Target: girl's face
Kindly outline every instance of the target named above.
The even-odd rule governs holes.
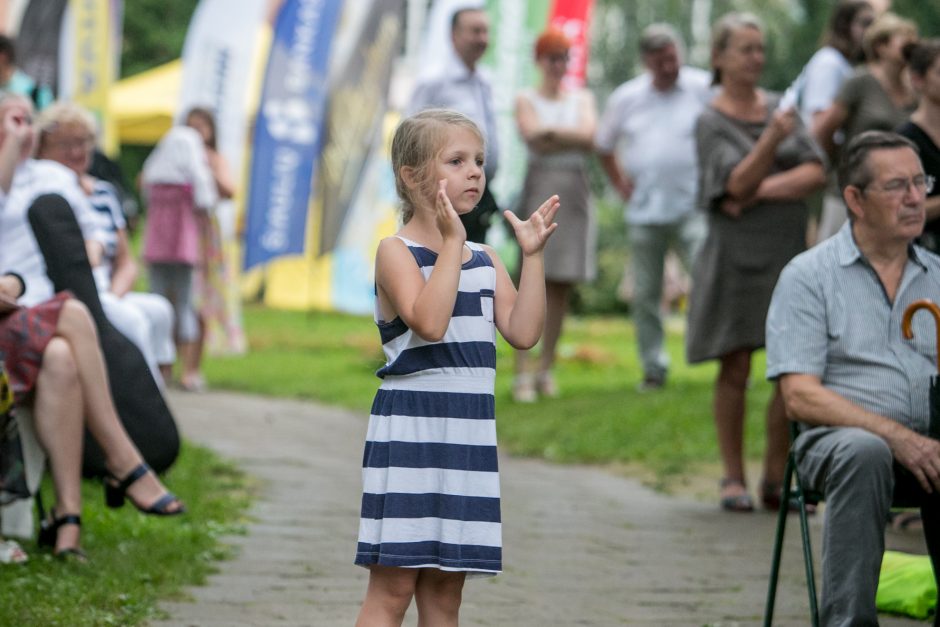
[[[446,192],[456,212],[461,215],[470,212],[479,202],[485,186],[485,176],[483,171],[484,155],[483,145],[475,133],[463,127],[455,126],[448,129],[442,149],[436,159],[432,170],[434,195],[438,188],[438,181],[446,178]],[[431,202],[433,207],[434,199],[432,195]]]
[[[714,64],[721,70],[722,81],[738,82],[756,86],[760,78],[765,62],[765,55],[763,34],[757,29],[747,26],[742,26],[733,31],[729,38],[725,49],[717,53]]]

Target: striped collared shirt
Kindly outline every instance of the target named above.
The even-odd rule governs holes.
[[[836,235],[793,259],[782,272],[775,289],[767,318],[767,377],[772,380],[789,373],[811,374],[820,378],[824,386],[862,407],[898,422],[921,433],[926,433],[929,414],[928,396],[931,376],[937,373],[937,329],[931,316],[921,311],[913,320],[914,340],[904,340],[901,330],[902,312],[914,301],[925,297],[940,303],[940,257],[914,245],[910,245],[909,256],[894,302],[890,302],[879,278],[854,241],[850,223],[846,223]]]

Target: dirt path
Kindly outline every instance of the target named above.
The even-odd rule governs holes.
[[[468,582],[464,595],[462,626],[756,625],[761,621],[775,518],[769,514],[737,515],[721,513],[712,503],[658,494],[632,480],[592,467],[565,466],[505,457],[500,459],[503,496],[504,573],[496,578]],[[224,393],[200,395],[174,394],[171,399],[185,437],[226,455],[264,482],[248,535],[231,539],[240,549],[237,559],[223,563],[208,585],[190,590],[193,601],[162,604],[172,619],[155,624],[195,626],[281,625],[352,626],[366,585],[367,571],[352,565],[358,525],[361,450],[366,417],[310,403],[274,400]],[[808,625],[795,517],[791,525],[778,600],[777,625]],[[893,544],[923,545],[918,538],[894,538]],[[918,625],[913,621],[885,618],[882,625]],[[404,624],[417,624],[413,610]],[[820,520],[813,521],[817,544]]]

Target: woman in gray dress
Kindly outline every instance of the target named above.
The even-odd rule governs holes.
[[[513,398],[518,402],[533,402],[538,394],[549,397],[558,395],[552,372],[557,345],[572,289],[577,283],[592,280],[595,273],[596,228],[587,175],[587,159],[592,148],[596,122],[596,109],[592,93],[585,89],[568,88],[563,83],[568,64],[570,41],[560,30],[549,28],[536,40],[535,59],[543,80],[537,88],[524,90],[516,99],[516,120],[520,133],[528,148],[528,168],[519,208],[519,216],[526,219],[544,202],[538,198],[558,194],[562,207],[557,219],[560,228],[545,247],[546,317],[537,373],[530,372],[528,351],[517,351]]]
[[[765,59],[762,28],[756,16],[733,12],[721,18],[714,27],[712,45],[713,80],[720,88],[699,118],[696,129],[699,170],[699,207],[709,215],[709,234],[694,269],[687,336],[687,354],[690,364],[718,358],[720,366],[715,388],[714,413],[724,475],[720,485],[721,507],[731,511],[751,511],[754,507],[746,486],[743,458],[743,435],[746,392],[753,352],[764,346],[766,313],[779,272],[792,257],[804,249],[807,209],[804,198],[826,182],[822,157],[792,109],[778,110],[779,96],[758,88]],[[767,442],[760,496],[766,508],[780,506],[780,488],[788,446],[787,422],[779,392],[775,391],[767,412]]]

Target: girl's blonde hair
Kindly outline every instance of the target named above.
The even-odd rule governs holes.
[[[435,182],[432,175],[434,161],[444,149],[449,127],[457,127],[469,130],[484,144],[483,136],[476,124],[464,114],[449,109],[427,109],[402,120],[394,134],[391,146],[391,157],[397,192],[402,204],[402,221],[405,225],[413,217],[418,197],[429,198],[435,191]],[[417,189],[410,189],[406,184],[401,172],[404,167],[413,168]]]
[[[721,80],[721,69],[714,66],[714,60],[717,55],[726,50],[734,33],[743,28],[751,28],[763,34],[763,27],[761,21],[756,15],[746,12],[732,12],[724,15],[715,22],[712,29],[711,47],[712,59],[712,85],[718,85]]]

